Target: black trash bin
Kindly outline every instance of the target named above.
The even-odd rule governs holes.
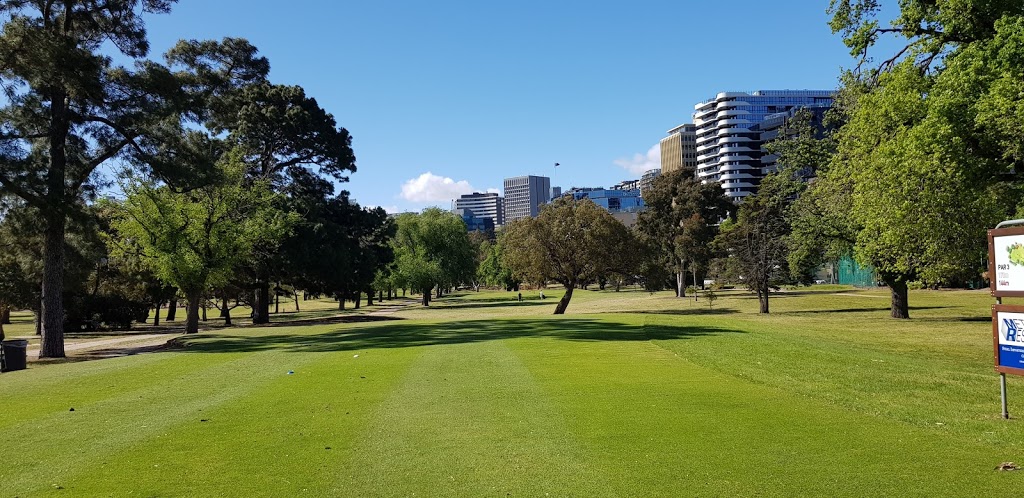
[[[4,363],[3,371],[7,372],[26,369],[27,363],[27,352],[28,340],[11,340],[9,341],[3,341],[0,345],[3,349]]]

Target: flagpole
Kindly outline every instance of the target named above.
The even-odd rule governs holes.
[[[557,175],[557,169],[559,165],[560,167],[560,163],[556,162],[554,164],[552,176],[551,181],[550,189],[552,189],[558,185],[556,185],[557,181],[556,182]],[[551,192],[549,192],[549,196],[551,196]],[[554,200],[553,197],[552,200]]]

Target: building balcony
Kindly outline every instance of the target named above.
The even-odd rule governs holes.
[[[743,119],[733,118],[728,119],[723,119],[716,121],[714,126],[716,129],[737,127],[737,125],[749,125],[747,126],[738,126],[744,128],[748,128],[752,124],[749,120]]]
[[[747,143],[755,141],[752,138],[744,136],[724,136],[718,138],[718,144],[737,143],[741,143],[739,142]]]
[[[693,116],[696,124],[697,124],[697,120],[704,119],[710,116],[716,112],[715,106],[711,105],[704,108],[696,110]]]
[[[716,119],[722,119],[739,116],[745,116],[750,114],[750,112],[744,109],[730,109],[719,111],[716,115]]]
[[[719,179],[723,181],[728,180],[751,180],[759,178],[759,176],[756,176],[746,171],[724,171]]]
[[[716,164],[720,164],[730,162],[740,162],[747,163],[755,161],[752,157],[744,155],[723,155],[718,157],[717,161],[715,161]]]
[[[728,107],[744,107],[752,105],[746,101],[738,100],[723,100],[725,101],[720,101],[716,104],[715,108],[719,110]]]
[[[737,188],[753,188],[757,186],[753,183],[749,182],[742,182],[733,180],[725,181],[721,181],[724,188],[734,189]]]
[[[717,166],[718,170],[723,173],[729,172],[738,173],[747,173],[753,175],[760,174],[761,168],[752,166],[748,164],[726,164]]]
[[[721,128],[716,130],[714,134],[715,137],[720,137],[725,135],[736,134],[741,134],[752,138],[758,135],[758,133],[750,130],[749,128],[733,127],[729,128]]]
[[[733,144],[729,144],[721,147],[718,152],[721,153],[732,153],[734,152],[739,153],[752,152],[756,152],[756,150],[746,146],[737,145]]]

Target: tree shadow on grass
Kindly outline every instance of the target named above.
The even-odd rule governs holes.
[[[501,303],[512,304],[517,303],[518,297],[516,293],[510,293],[508,296],[498,297],[474,298],[472,294],[468,295],[452,296],[447,296],[435,301],[430,301],[433,303],[458,304],[479,303]],[[529,301],[542,301],[536,293],[536,291],[528,295],[524,294],[524,302]]]
[[[395,322],[386,325],[338,329],[318,334],[233,335],[221,334],[203,334],[180,338],[176,344],[176,349],[187,352],[216,353],[249,352],[276,350],[292,352],[331,352],[386,348],[401,348],[436,345],[473,343],[506,339],[535,337],[574,341],[635,341],[685,339],[729,333],[743,333],[742,331],[708,326],[677,326],[669,325],[647,326],[592,319],[510,319],[506,320],[479,320],[435,323],[409,322]]]
[[[651,314],[666,315],[688,316],[711,315],[725,315],[738,313],[739,311],[734,309],[724,308],[695,307],[687,309],[674,309],[652,310],[611,311],[607,313]]]
[[[558,300],[537,300],[527,301],[525,300],[521,302],[513,300],[514,301],[486,302],[484,301],[448,302],[433,304],[428,309],[449,310],[483,308],[508,307],[537,306],[550,305],[553,309],[557,304]]]
[[[827,309],[799,310],[792,310],[777,312],[779,314],[795,315],[812,314],[848,313],[884,312],[890,311],[890,306],[879,306],[877,307],[868,307]],[[940,309],[946,309],[949,307],[941,306],[912,306],[908,308],[913,311]]]

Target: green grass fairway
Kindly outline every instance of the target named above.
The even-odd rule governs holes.
[[[566,316],[549,316],[561,292],[550,290],[546,302],[527,290],[522,303],[506,292],[473,293],[443,298],[427,309],[412,305],[395,313],[364,313],[317,325],[217,329],[188,338],[183,348],[114,359],[41,365],[0,376],[0,496],[1007,496],[1024,496],[1024,471],[998,472],[993,469],[1006,460],[1024,464],[1024,425],[999,419],[999,378],[993,371],[989,297],[986,291],[913,291],[910,322],[889,320],[887,292],[827,288],[789,292],[772,298],[772,316],[756,315],[757,299],[741,292],[725,292],[713,308],[662,293],[577,291]],[[1024,379],[1010,378],[1011,413],[1024,418]]]

